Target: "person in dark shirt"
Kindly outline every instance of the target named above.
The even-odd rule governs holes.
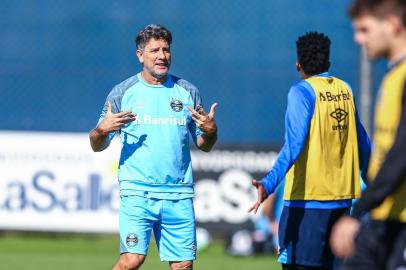
[[[383,58],[389,60],[389,69],[382,82],[375,110],[375,125],[373,149],[368,171],[368,177],[371,182],[359,200],[354,206],[352,217],[348,216],[342,217],[333,228],[332,236],[330,240],[333,252],[338,256],[347,258],[344,266],[345,270],[403,269],[406,265],[406,148],[406,91],[405,87],[406,75],[406,0],[355,0],[349,11],[355,30],[355,41],[364,47],[370,59]],[[363,214],[371,211],[370,219],[361,225],[360,218]]]

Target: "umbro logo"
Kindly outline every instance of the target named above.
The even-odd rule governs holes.
[[[340,108],[338,108],[330,114],[330,116],[338,121],[339,123],[345,119],[348,115],[348,113],[344,110]]]

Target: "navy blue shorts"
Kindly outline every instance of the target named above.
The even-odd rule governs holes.
[[[288,264],[318,267],[322,267],[325,269],[333,269],[336,262],[329,245],[329,238],[333,224],[344,214],[349,212],[349,208],[331,209],[333,210],[323,209],[311,209],[288,207],[285,206],[282,211],[279,226],[279,253],[278,262],[284,264]]]

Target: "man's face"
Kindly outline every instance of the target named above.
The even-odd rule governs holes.
[[[354,32],[354,38],[357,43],[365,48],[367,54],[370,59],[374,59],[382,57],[388,57],[389,49],[389,43],[393,31],[391,25],[388,20],[384,19],[377,18],[370,15],[363,15],[353,20]]]
[[[156,78],[161,78],[165,77],[168,72],[170,66],[171,58],[170,46],[165,40],[161,39],[153,39],[153,38],[148,41],[143,51],[137,49],[137,55],[140,62],[143,66],[144,71],[148,72],[151,75]]]

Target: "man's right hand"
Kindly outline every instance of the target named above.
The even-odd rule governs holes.
[[[107,135],[108,133],[120,130],[125,124],[132,122],[136,120],[137,115],[133,113],[130,111],[126,111],[117,113],[113,113],[112,110],[112,106],[110,102],[108,102],[107,112],[106,113],[104,118],[97,127],[96,130],[100,135]]]
[[[126,111],[117,113],[112,113],[112,106],[110,102],[108,104],[107,111],[104,118],[95,129],[92,130],[89,135],[90,139],[90,143],[93,151],[98,152],[102,151],[107,148],[109,144],[108,135],[110,132],[114,132],[122,128],[126,124],[131,122],[135,120],[137,116],[130,111]]]

